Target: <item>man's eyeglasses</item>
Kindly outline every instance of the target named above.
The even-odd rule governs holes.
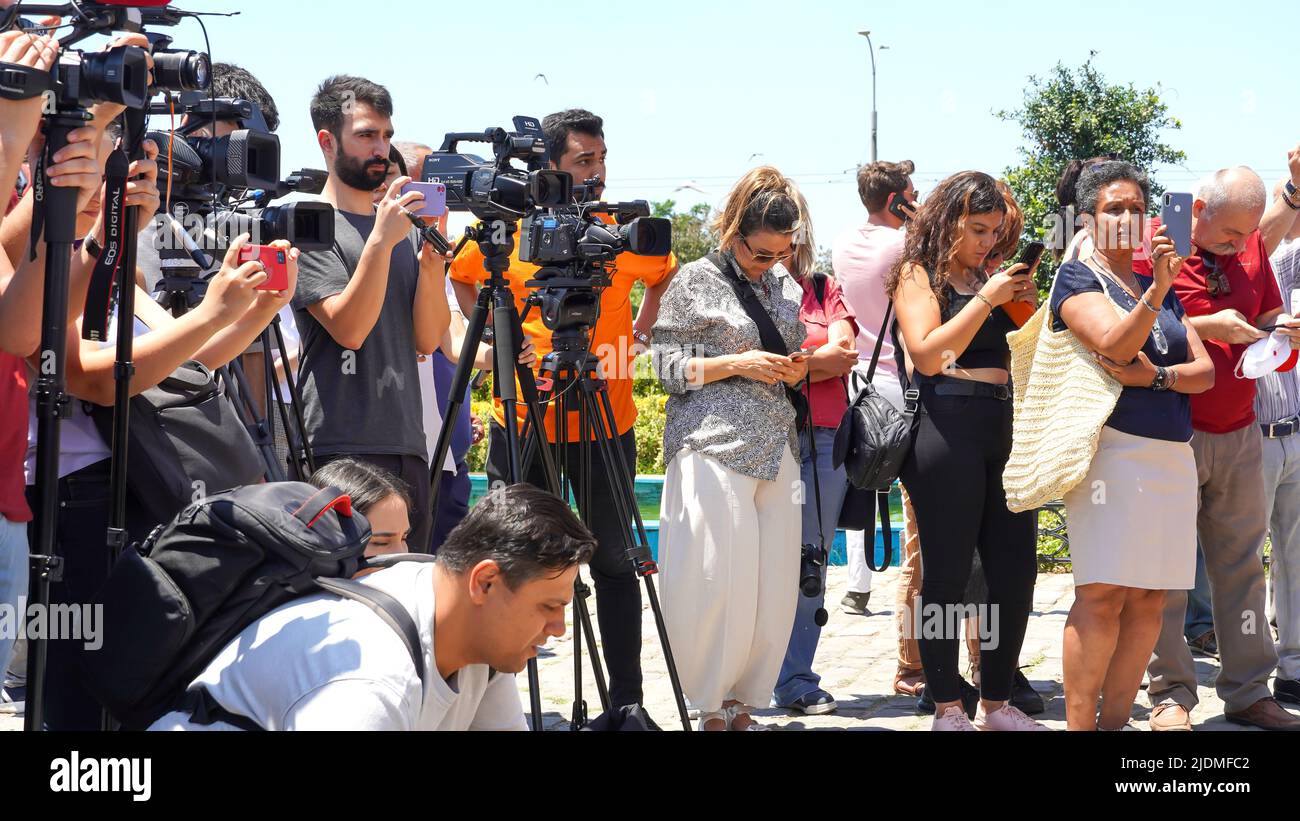
[[[773,254],[756,252],[749,244],[746,237],[742,235],[741,238],[742,243],[752,258],[757,262],[772,263],[779,262],[790,257],[796,252],[793,243],[788,250],[779,254]]]

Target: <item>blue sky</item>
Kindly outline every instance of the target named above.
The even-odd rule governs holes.
[[[1190,190],[1206,171],[1231,164],[1252,164],[1271,183],[1284,172],[1287,149],[1300,143],[1300,109],[1293,2],[1179,3],[1160,9],[1123,3],[889,2],[834,0],[747,3],[670,0],[631,3],[518,0],[449,4],[411,0],[241,2],[177,0],[182,9],[243,12],[235,18],[207,18],[215,60],[244,64],[268,86],[281,111],[282,172],[322,164],[306,110],[314,86],[330,73],[358,73],[387,86],[395,98],[397,136],[437,145],[443,132],[507,125],[514,114],[542,115],[561,108],[583,106],[605,117],[610,154],[610,198],[721,202],[732,182],[751,166],[766,162],[795,177],[809,198],[820,245],[865,217],[853,183],[853,168],[870,157],[871,74],[866,41],[855,32],[870,28],[877,56],[880,158],[915,160],[922,194],[946,174],[971,167],[998,174],[1017,159],[1020,133],[991,113],[1020,103],[1028,74],[1044,74],[1058,61],[1077,66],[1095,49],[1096,63],[1110,81],[1162,86],[1171,111],[1184,125],[1165,137],[1189,156],[1184,168],[1157,169],[1157,179],[1173,190]],[[176,31],[177,45],[202,48],[199,26],[187,22]],[[704,193],[673,190],[692,180]]]

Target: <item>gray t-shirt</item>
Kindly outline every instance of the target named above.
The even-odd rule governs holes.
[[[361,348],[353,352],[340,346],[306,308],[344,290],[359,262],[366,241],[374,227],[375,217],[335,211],[335,249],[305,253],[299,259],[299,275],[293,305],[302,341],[300,381],[309,441],[317,454],[398,454],[427,458],[413,322],[413,309],[419,272],[413,240],[398,243],[391,255],[387,291],[379,318]]]

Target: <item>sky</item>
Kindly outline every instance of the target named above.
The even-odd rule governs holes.
[[[880,160],[912,159],[921,196],[946,175],[969,167],[998,174],[1017,162],[1020,130],[992,113],[1021,103],[1028,75],[1046,73],[1058,62],[1077,67],[1096,50],[1096,64],[1109,81],[1157,87],[1183,129],[1163,133],[1165,140],[1188,154],[1185,166],[1154,169],[1158,181],[1175,191],[1191,190],[1206,172],[1229,165],[1251,164],[1272,184],[1286,169],[1286,151],[1300,143],[1300,73],[1293,68],[1295,2],[1180,3],[1136,11],[1129,3],[879,2],[863,0],[614,2],[511,0],[452,4],[411,0],[234,2],[226,0],[176,0],[175,6],[194,11],[242,11],[235,17],[206,17],[214,61],[239,63],[260,78],[276,100],[281,114],[282,175],[302,166],[324,167],[307,112],[314,86],[332,73],[356,73],[385,85],[394,96],[396,137],[437,145],[443,133],[509,125],[514,114],[541,116],[566,107],[585,107],[604,117],[609,154],[609,200],[676,200],[681,208],[702,200],[719,206],[733,183],[751,166],[773,164],[799,183],[809,200],[819,245],[866,218],[853,181],[857,165],[870,159],[871,66],[865,29],[876,47]],[[188,21],[174,31],[177,47],[204,48],[199,25]]]

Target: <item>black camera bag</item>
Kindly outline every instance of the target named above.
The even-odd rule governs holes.
[[[261,481],[267,468],[236,410],[224,394],[212,372],[198,361],[188,361],[157,385],[130,398],[127,487],[152,522],[168,522],[195,499]],[[113,407],[95,405],[90,408],[94,423],[106,442],[113,442]]]
[[[334,487],[320,489],[302,482],[257,484],[209,497],[188,506],[167,525],[156,528],[145,543],[124,551],[94,601],[103,607],[103,647],[83,656],[86,689],[127,729],[142,729],[172,709],[195,707],[185,689],[223,647],[261,616],[299,597],[327,591],[364,603],[400,634],[408,646],[418,676],[423,680],[424,664],[419,634],[411,615],[396,599],[382,591],[352,580],[352,576],[365,567],[385,567],[404,560],[433,561],[433,556],[388,556],[366,561],[363,555],[371,530],[363,516],[352,511],[350,498]],[[212,710],[207,717],[251,729],[261,729],[244,717]]]

